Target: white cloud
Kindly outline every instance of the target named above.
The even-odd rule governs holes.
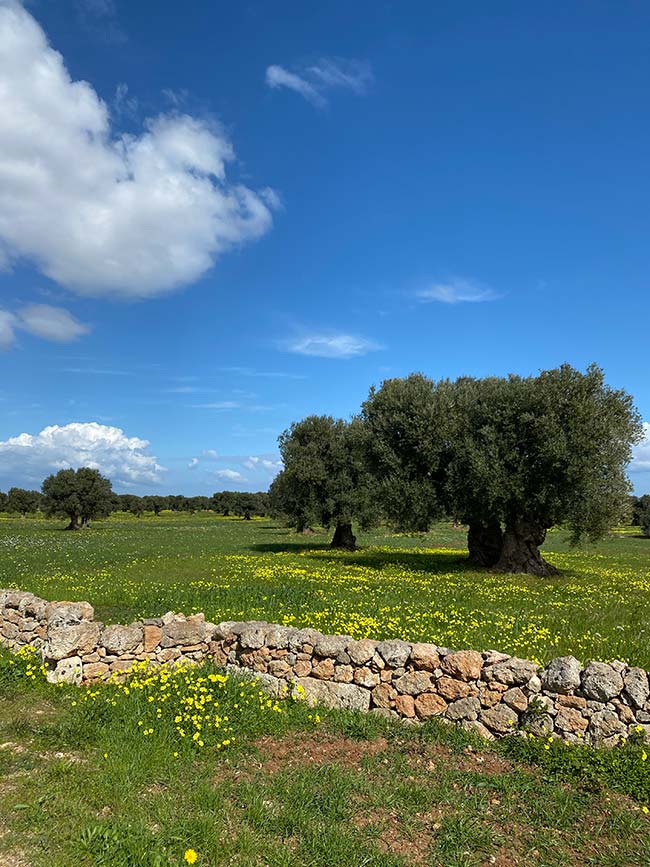
[[[317,91],[315,87],[306,80],[297,74],[291,72],[278,65],[270,65],[266,71],[266,82],[269,87],[276,89],[284,87],[298,93],[314,105],[319,106],[323,106],[326,102],[323,96]]]
[[[340,58],[323,58],[313,65],[304,67],[297,72],[292,72],[279,65],[272,65],[266,68],[266,84],[273,89],[286,88],[296,92],[317,107],[324,107],[327,103],[326,93],[335,89],[346,89],[358,95],[364,95],[373,79],[371,68],[367,62]]]
[[[345,359],[366,354],[382,348],[379,344],[364,337],[342,333],[334,334],[315,334],[304,336],[289,340],[284,344],[284,348],[288,351],[299,354],[329,358],[338,358]]]
[[[16,322],[16,317],[8,311],[0,309],[0,350],[7,350],[13,345],[15,337],[14,331]]]
[[[221,469],[223,470],[218,470],[214,473],[217,477],[231,481],[246,481],[240,472],[230,469]]]
[[[436,283],[426,289],[417,292],[418,299],[423,302],[439,301],[443,303],[454,304],[464,302],[481,302],[494,300],[500,297],[491,289],[470,281],[457,279],[444,283]]]
[[[127,437],[121,429],[96,423],[74,422],[63,426],[55,425],[46,427],[38,434],[23,433],[0,443],[0,474],[19,474],[31,479],[41,479],[50,473],[63,468],[77,468],[83,466],[97,469],[113,481],[120,484],[157,482],[165,468],[159,465],[155,457],[147,453],[149,441],[135,437]]]
[[[208,450],[203,450],[201,454],[203,458],[214,460],[218,459],[218,454],[216,450],[212,449],[206,449]]]
[[[61,342],[68,342],[74,340],[90,331],[90,326],[80,322],[70,313],[65,309],[43,304],[34,304],[21,309],[18,314],[18,327],[33,335],[49,340]]]
[[[24,307],[15,313],[5,310],[0,310],[0,350],[7,350],[15,343],[15,332],[19,329],[27,332],[32,335],[48,340],[59,342],[69,342],[74,340],[90,331],[90,326],[80,322],[67,310],[49,305],[41,304],[34,304]]]
[[[193,468],[199,464],[199,460],[197,457],[193,457],[188,464],[188,468],[191,469]]]
[[[643,422],[644,439],[633,449],[633,458],[629,468],[631,472],[646,472],[650,471],[650,422]]]
[[[50,278],[83,295],[146,298],[166,292],[200,278],[223,252],[243,242],[261,237],[272,225],[268,189],[261,194],[226,179],[226,163],[235,159],[232,146],[220,128],[185,114],[165,114],[147,120],[139,137],[112,130],[108,108],[88,82],[71,80],[61,55],[48,45],[45,34],[33,17],[14,0],[0,1],[0,263],[22,258],[32,261]]]

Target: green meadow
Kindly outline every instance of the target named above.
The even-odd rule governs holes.
[[[132,518],[119,515],[76,534],[63,531],[61,522],[33,519],[0,519],[0,587],[16,587],[50,599],[86,600],[94,604],[98,620],[123,623],[172,610],[188,614],[203,610],[210,620],[259,619],[375,639],[398,637],[456,648],[496,649],[544,662],[556,655],[571,653],[583,660],[620,658],[650,669],[650,541],[628,527],[613,532],[596,546],[571,549],[562,530],[550,533],[544,555],[561,570],[559,576],[541,579],[533,576],[492,574],[467,567],[464,530],[440,524],[428,535],[398,536],[381,530],[359,535],[360,550],[353,553],[331,552],[326,534],[299,536],[269,520],[223,519],[210,514],[180,516],[171,513],[157,517]]]

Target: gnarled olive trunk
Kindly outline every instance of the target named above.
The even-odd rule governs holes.
[[[475,566],[491,568],[498,562],[501,555],[503,544],[503,533],[499,521],[495,519],[485,522],[474,522],[469,524],[468,536],[469,562]]]
[[[352,531],[352,524],[349,522],[342,522],[337,522],[333,538],[330,545],[331,548],[347,550],[356,550],[356,538]]]
[[[80,525],[78,523],[78,515],[70,515],[70,522],[65,529],[68,530],[76,530],[80,529]]]
[[[493,568],[493,572],[531,574],[543,577],[558,574],[558,570],[544,559],[539,550],[546,537],[546,528],[530,520],[522,519],[507,524],[503,539],[503,545],[499,559]]]

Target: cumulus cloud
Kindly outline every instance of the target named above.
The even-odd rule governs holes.
[[[317,107],[324,107],[327,103],[326,93],[336,89],[344,89],[359,95],[365,94],[373,79],[371,67],[367,62],[340,58],[322,58],[315,65],[301,67],[297,72],[293,72],[279,65],[272,65],[266,68],[266,84],[273,89],[285,88],[295,92]]]
[[[231,481],[246,481],[242,474],[232,469],[228,468],[226,469],[218,470],[214,473],[219,478]]]
[[[630,467],[630,472],[650,472],[650,422],[643,422],[644,439],[633,449],[633,458]]]
[[[363,355],[382,348],[378,343],[360,336],[342,333],[317,333],[300,337],[286,341],[283,347],[290,352],[310,356],[346,359]]]
[[[82,295],[133,298],[153,297],[201,278],[220,255],[238,244],[261,237],[272,225],[273,191],[258,192],[227,180],[226,164],[234,159],[233,147],[219,127],[186,114],[170,113],[146,120],[141,135],[128,135],[112,128],[108,108],[88,82],[72,80],[61,55],[50,46],[38,22],[15,0],[0,1],[0,264],[23,258],[35,263],[48,277]]]
[[[500,297],[491,289],[470,281],[460,279],[442,283],[435,283],[431,286],[418,292],[417,296],[420,301],[425,302],[436,301],[449,304],[453,304],[465,302],[482,302],[494,300]]]
[[[63,426],[53,425],[45,428],[37,434],[22,433],[5,441],[0,441],[0,474],[20,475],[33,480],[40,480],[50,473],[66,468],[90,467],[98,470],[119,484],[158,482],[165,468],[158,464],[157,459],[148,453],[149,441],[136,437],[128,437],[121,429],[92,422],[88,423],[74,422]]]

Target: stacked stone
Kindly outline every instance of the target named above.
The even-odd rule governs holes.
[[[23,646],[30,645],[40,649],[45,638],[46,630],[46,611],[48,603],[32,594],[16,590],[0,590],[0,642],[15,652]]]
[[[0,591],[0,642],[15,650],[28,643],[41,650],[50,681],[91,682],[127,672],[136,661],[181,664],[211,659],[217,666],[254,672],[278,696],[291,691],[315,703],[413,720],[440,717],[492,739],[523,729],[540,736],[553,736],[571,742],[613,745],[641,728],[650,738],[650,683],[647,671],[618,661],[581,663],[572,656],[553,659],[544,669],[530,661],[494,651],[452,650],[427,643],[411,643],[399,640],[379,641],[321,634],[318,630],[279,626],[260,621],[208,623],[202,613],[188,617],[171,613],[125,626],[96,623],[92,607],[86,602],[51,603],[20,591]]]

